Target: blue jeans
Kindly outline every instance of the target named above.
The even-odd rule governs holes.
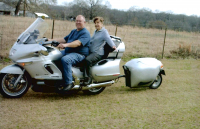
[[[72,66],[77,64],[79,63],[85,59],[85,56],[78,53],[65,53],[65,51],[61,51],[61,52],[63,55],[62,59],[61,57],[61,61],[63,68],[63,73],[65,81],[65,85],[71,84],[73,80],[72,73]]]

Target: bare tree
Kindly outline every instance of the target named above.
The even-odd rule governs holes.
[[[85,0],[89,7],[90,14],[90,18],[89,16],[90,20],[94,18],[97,14],[97,12],[99,8],[103,1],[104,0]]]
[[[20,9],[20,6],[22,2],[22,0],[19,0],[17,3],[15,11],[15,15],[17,15]]]
[[[24,9],[26,7],[30,10],[36,8],[40,7],[39,6],[39,5],[46,4],[53,4],[57,3],[57,0],[18,0],[15,11],[15,15],[17,15],[20,9],[20,5],[23,3],[24,5]]]

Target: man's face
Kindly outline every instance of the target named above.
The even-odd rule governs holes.
[[[77,16],[76,20],[76,24],[77,30],[82,30],[85,26],[85,21],[83,17],[79,16]]]

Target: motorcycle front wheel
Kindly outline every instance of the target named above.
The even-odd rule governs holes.
[[[84,93],[90,95],[94,95],[99,94],[107,87],[101,87],[99,88],[92,88],[88,90],[83,90]]]
[[[6,73],[8,74],[0,74],[0,93],[1,93],[3,97],[10,98],[19,98],[23,96],[28,90],[30,86],[30,78],[27,73],[23,74],[17,84],[16,82],[17,80],[20,75],[18,74],[10,74]]]

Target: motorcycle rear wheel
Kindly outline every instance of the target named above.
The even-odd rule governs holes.
[[[83,90],[83,93],[90,95],[94,95],[99,94],[107,87],[101,87],[99,88],[94,88],[87,90]]]
[[[27,73],[23,74],[21,78],[18,83],[17,83],[15,87],[14,85],[16,81],[19,76],[19,74],[10,74],[6,73],[8,74],[0,74],[0,93],[1,93],[3,97],[10,98],[19,98],[23,96],[28,90],[30,86],[31,82],[30,84],[30,78],[28,74]]]
[[[149,86],[149,88],[154,89],[156,89],[161,85],[162,81],[162,75],[160,74],[159,73],[153,83]]]

